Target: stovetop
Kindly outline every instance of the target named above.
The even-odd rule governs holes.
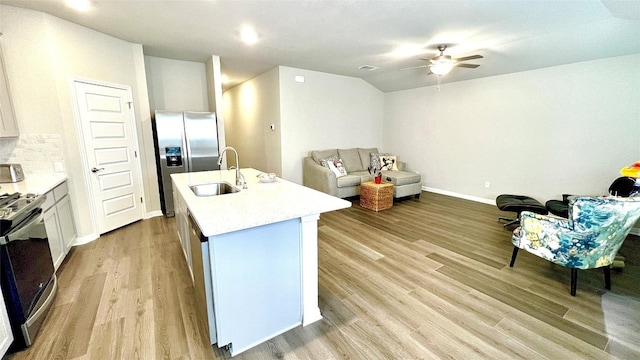
[[[5,232],[12,228],[26,218],[44,202],[45,197],[30,193],[26,194],[22,194],[17,192],[12,194],[7,193],[0,195],[0,235],[4,235]]]

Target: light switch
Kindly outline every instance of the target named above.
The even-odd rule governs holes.
[[[57,161],[55,162],[54,163],[54,171],[57,172],[64,172],[64,166],[62,162]]]

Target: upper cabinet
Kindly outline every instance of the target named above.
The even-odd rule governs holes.
[[[19,133],[9,90],[9,86],[6,74],[2,51],[0,46],[0,138],[5,137],[17,137]]]

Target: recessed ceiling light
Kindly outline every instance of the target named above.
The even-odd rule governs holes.
[[[252,45],[258,42],[258,35],[254,29],[252,27],[248,26],[244,26],[241,31],[240,35],[241,37],[241,41],[248,45]]]
[[[90,7],[90,0],[65,0],[65,3],[70,7],[76,10],[83,11],[87,11]]]

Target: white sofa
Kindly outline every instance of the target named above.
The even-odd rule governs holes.
[[[339,149],[317,150],[311,151],[309,156],[303,159],[303,185],[340,198],[359,196],[360,192],[360,186],[361,182],[373,181],[373,177],[368,171],[371,153],[379,154],[378,148],[354,148],[350,149]],[[406,163],[397,161],[398,171],[382,171],[383,182],[393,183],[394,187],[394,198],[413,196],[419,198],[422,190],[421,175],[413,172],[406,171]],[[347,176],[337,177],[329,168],[322,166],[320,160],[332,155],[341,159],[347,171]]]

